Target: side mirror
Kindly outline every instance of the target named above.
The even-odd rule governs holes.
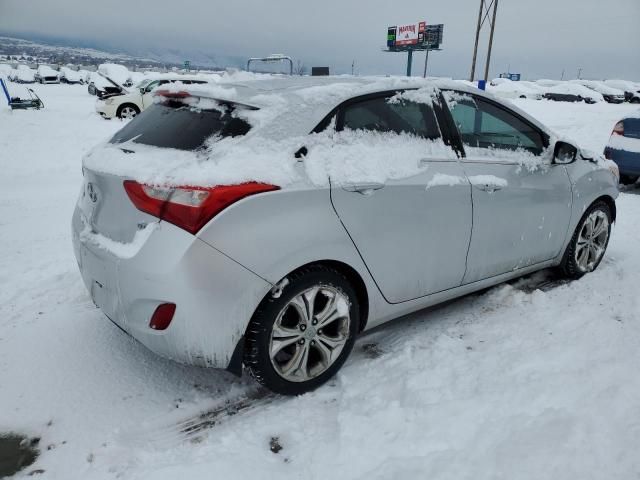
[[[576,160],[578,151],[576,147],[566,142],[558,141],[555,146],[554,151],[554,158],[553,160],[555,164],[571,164]]]

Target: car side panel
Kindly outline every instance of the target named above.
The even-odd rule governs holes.
[[[310,263],[326,260],[342,262],[354,269],[364,281],[369,298],[369,319],[378,318],[377,311],[386,304],[343,226],[331,205],[329,188],[303,186],[249,197],[233,205],[214,218],[198,235],[200,239],[231,258],[272,284],[276,284],[297,268]]]
[[[603,196],[609,197],[615,200],[619,194],[617,181],[610,170],[600,164],[588,160],[578,159],[577,161],[567,166],[567,172],[571,180],[573,203],[570,229],[565,242],[565,247],[570,239],[580,219],[588,207],[597,199]]]

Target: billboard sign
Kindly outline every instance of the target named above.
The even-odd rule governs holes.
[[[419,22],[415,23],[398,25],[397,29],[395,45],[398,46],[411,45],[415,45],[422,42],[424,37],[424,30],[427,22]]]
[[[404,24],[388,27],[387,47],[392,50],[396,49],[403,50],[414,47],[418,49],[431,49],[438,48],[442,42],[443,24],[433,25],[428,25],[423,21],[421,22]]]

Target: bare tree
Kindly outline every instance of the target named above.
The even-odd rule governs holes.
[[[296,66],[294,68],[294,74],[297,75],[302,76],[306,74],[307,72],[307,67],[300,61],[302,60],[297,60]]]

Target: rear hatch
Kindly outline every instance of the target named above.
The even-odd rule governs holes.
[[[234,111],[238,108],[254,108],[239,105],[229,102],[220,102],[207,99],[204,107],[196,96],[186,98],[166,98],[161,102],[153,104],[130,122],[113,136],[109,143],[117,146],[130,157],[131,162],[136,162],[136,149],[143,149],[147,146],[190,151],[198,151],[204,149],[205,142],[232,136],[245,135],[251,128],[247,122],[235,116]],[[124,181],[130,178],[109,173],[109,164],[94,168],[84,167],[84,189],[79,202],[79,207],[87,224],[93,232],[101,234],[112,240],[123,243],[130,243],[138,230],[142,229],[150,223],[159,222],[158,218],[138,210],[131,201],[124,187]],[[149,172],[153,174],[163,172]]]

